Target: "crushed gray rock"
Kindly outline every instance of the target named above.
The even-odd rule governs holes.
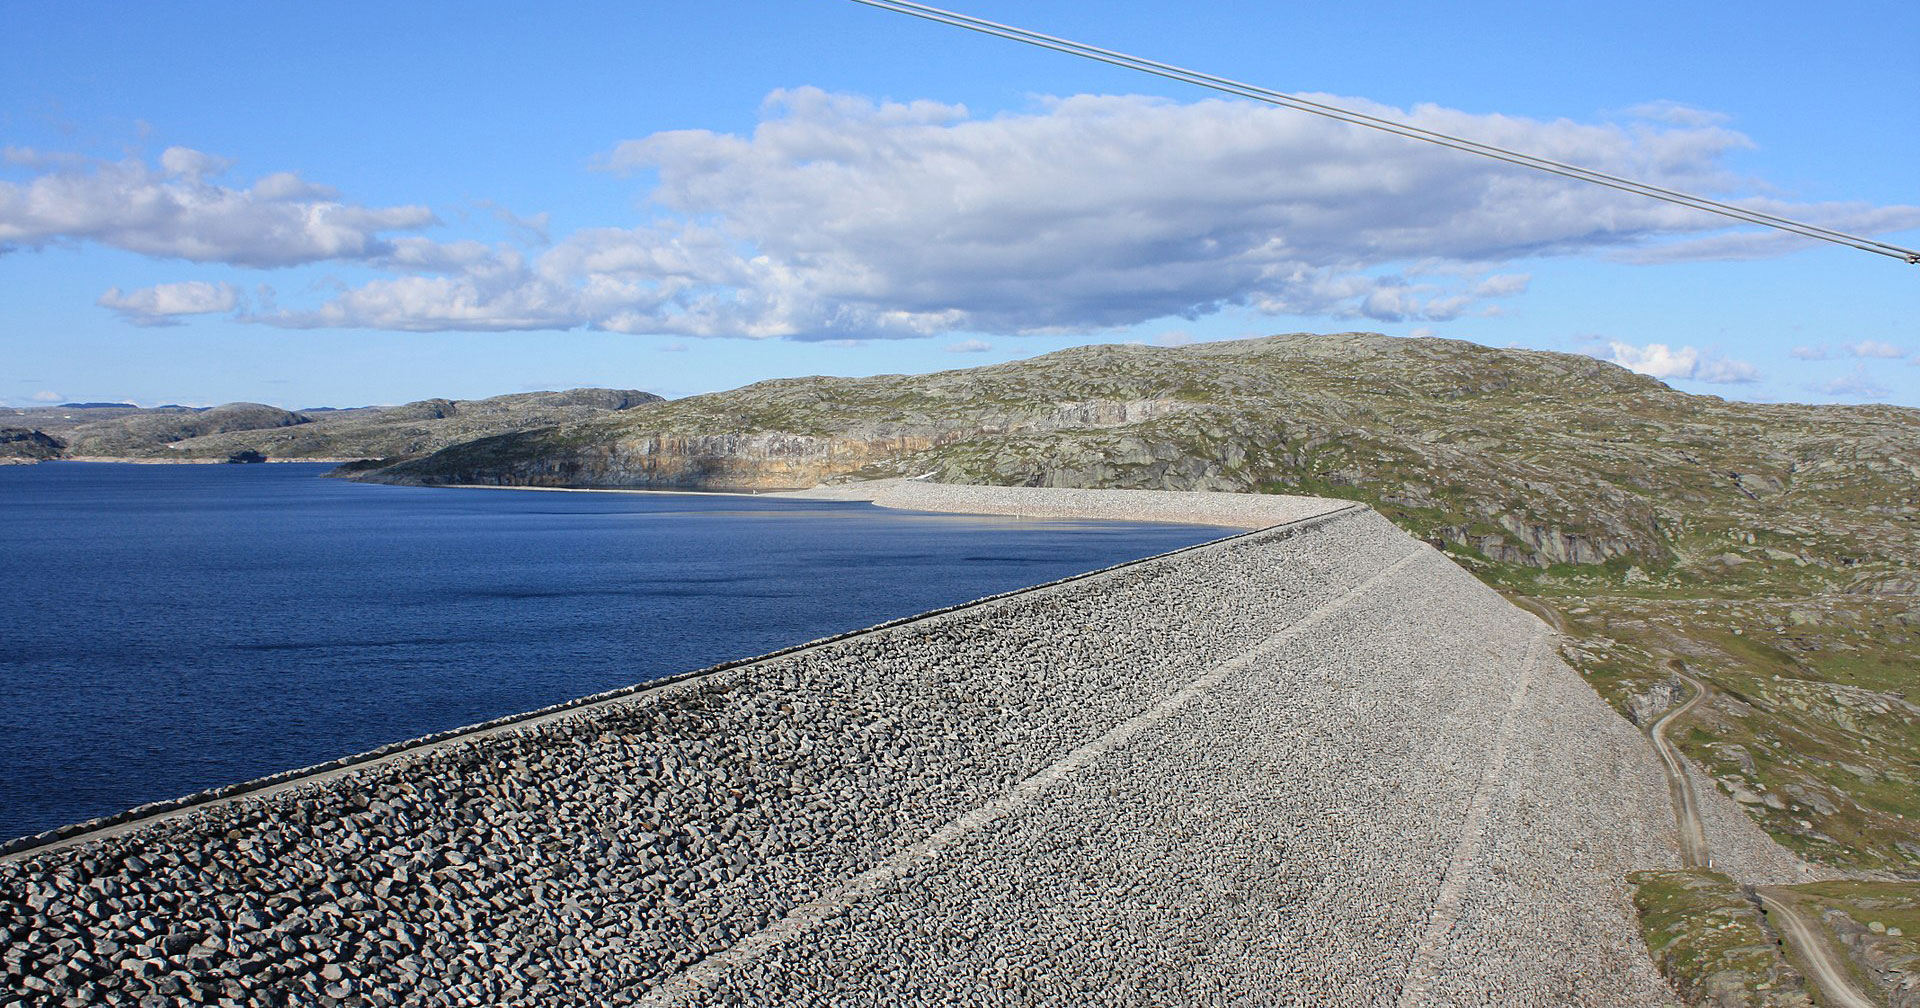
[[[1650,1004],[1669,996],[1641,949],[1622,881],[1627,869],[1675,866],[1672,811],[1652,749],[1544,647],[1542,625],[1363,508],[1301,527],[1254,534],[420,750],[295,786],[183,811],[94,840],[0,860],[1,1003],[177,1004],[196,1000],[259,1004],[1009,1004],[1042,1001],[1225,1004]]]

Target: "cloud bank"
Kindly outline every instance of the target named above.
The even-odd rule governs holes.
[[[522,247],[407,235],[438,223],[426,207],[360,207],[294,175],[271,175],[239,189],[212,181],[231,168],[214,156],[173,147],[154,166],[136,162],[57,164],[27,183],[0,183],[0,247],[92,240],[158,256],[259,267],[348,259],[387,274],[323,300],[243,316],[270,325],[427,331],[590,328],[678,336],[825,340],[1094,331],[1162,318],[1197,318],[1225,308],[1389,322],[1435,322],[1494,312],[1530,282],[1513,264],[1560,255],[1652,260],[1775,255],[1805,243],[1726,231],[1720,218],[1268,106],[1227,100],[1180,103],[1152,97],[1086,95],[1044,100],[1025,112],[981,118],[954,104],[882,102],[805,87],[770,95],[750,135],[684,129],[618,143],[599,167],[645,181],[647,221],[549,235],[545,217],[513,218],[538,239]],[[1475,114],[1429,105],[1404,110],[1339,96],[1315,96],[1365,112],[1691,191],[1726,193],[1751,187],[1724,166],[1749,141],[1711,115],[1664,104],[1629,122],[1594,124]],[[1920,226],[1920,208],[1773,203],[1771,209],[1838,225],[1869,218],[1880,228]],[[1735,363],[1695,359],[1691,377],[1711,381],[1750,381]]]
[[[0,182],[0,253],[64,243],[93,242],[150,256],[263,268],[280,267],[338,259],[373,259],[388,253],[384,233],[417,229],[438,223],[433,213],[423,206],[372,208],[340,202],[335,191],[284,172],[265,176],[246,189],[228,186],[211,180],[231,167],[223,158],[182,147],[165,149],[154,166],[135,159],[112,162],[48,156],[12,148],[5,152],[8,163],[49,169],[25,182]]]

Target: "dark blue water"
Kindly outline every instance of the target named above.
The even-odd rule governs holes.
[[[780,501],[732,496],[581,494],[379,487],[323,478],[324,464],[134,466],[58,463],[0,468],[0,840],[437,731],[784,646],[1214,538],[1223,531],[1203,527],[920,515],[849,503]]]

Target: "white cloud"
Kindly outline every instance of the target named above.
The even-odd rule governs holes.
[[[1678,126],[1708,126],[1725,124],[1729,118],[1724,114],[1687,105],[1669,100],[1658,100],[1637,105],[1625,110],[1625,114],[1632,118],[1665,123]]]
[[[1473,294],[1478,297],[1504,297],[1524,293],[1530,285],[1531,278],[1530,274],[1497,274],[1485,278],[1473,288]]]
[[[1883,342],[1869,339],[1850,344],[1845,348],[1850,356],[1861,358],[1895,359],[1904,358],[1908,354],[1905,349]]]
[[[188,148],[175,146],[163,151],[159,159],[161,167],[167,175],[188,180],[197,180],[206,176],[222,174],[233,164],[227,159]]]
[[[1610,340],[1611,361],[1638,373],[1665,380],[1683,379],[1720,384],[1758,382],[1761,373],[1751,364],[1722,357],[1704,355],[1692,346],[1673,348],[1659,342],[1640,346]]]
[[[948,345],[943,348],[946,352],[967,353],[989,352],[993,348],[990,343],[977,339],[968,339]]]
[[[198,281],[161,284],[124,293],[118,288],[111,288],[97,299],[97,304],[115,311],[132,324],[144,326],[177,325],[182,316],[232,311],[238,303],[238,294],[235,288],[225,283],[216,284]]]
[[[1832,396],[1869,399],[1885,399],[1891,395],[1891,391],[1886,387],[1876,382],[1866,375],[1864,366],[1858,366],[1849,374],[1808,387],[1813,391]]]
[[[1691,377],[1698,363],[1698,351],[1688,346],[1674,351],[1664,344],[1654,343],[1641,347],[1619,342],[1609,343],[1612,354],[1610,360],[1635,372],[1662,379]]]
[[[353,260],[388,273],[317,305],[264,305],[249,319],[289,327],[363,327],[412,331],[588,328],[676,336],[816,339],[927,337],[951,333],[1059,334],[1206,315],[1234,305],[1268,313],[1418,323],[1490,315],[1528,288],[1529,276],[1506,263],[1569,254],[1649,259],[1778,254],[1787,248],[1726,231],[1723,219],[1251,102],[1086,95],[1041,100],[1030,111],[984,118],[939,102],[886,103],[803,88],[771,94],[752,132],[669,131],[618,144],[602,166],[650,180],[651,219],[634,227],[597,227],[549,238],[547,217],[501,216],[531,249],[396,234],[435,222],[424,207],[359,208],[293,175],[270,175],[244,191],[206,181],[228,168],[219,158],[171,148],[156,169],[139,162],[47,165],[38,179],[0,188],[0,248],[92,239],[151,254],[267,266],[332,258]],[[1748,187],[1725,167],[1728,155],[1751,144],[1711,114],[1663,102],[1625,123],[1543,121],[1422,105],[1409,110],[1325,95],[1358,110],[1688,190],[1724,194]],[[1767,208],[1818,218],[1872,219],[1882,231],[1920,225],[1920,207],[1801,206],[1772,201]],[[1737,367],[1697,362],[1698,380],[1737,380]]]
[[[57,403],[63,401],[64,397],[58,393],[51,390],[40,390],[32,394],[31,401],[42,403]]]
[[[1251,103],[1101,96],[1050,99],[1031,112],[980,119],[956,105],[882,103],[805,88],[770,95],[760,125],[746,136],[687,129],[622,143],[605,160],[606,167],[658,179],[651,197],[663,216],[646,226],[576,231],[528,262],[506,254],[443,276],[380,279],[319,308],[267,314],[263,322],[427,330],[592,327],[624,332],[765,338],[918,337],[957,331],[1057,333],[1126,325],[1169,316],[1195,318],[1234,304],[1268,313],[1434,322],[1497,311],[1494,300],[1523,293],[1529,277],[1496,264],[1542,256],[1647,250],[1674,236],[1717,234],[1722,222],[1705,215]],[[1688,189],[1720,193],[1738,186],[1722,162],[1749,142],[1705,116],[1662,108],[1660,121],[1601,125],[1477,115],[1429,105],[1406,111],[1340,98],[1362,110]],[[1920,222],[1920,207],[1886,211]]]
[[[1789,356],[1794,359],[1808,361],[1821,361],[1830,359],[1832,355],[1830,349],[1826,347],[1796,346],[1789,351]]]
[[[1701,359],[1692,376],[1694,380],[1717,384],[1739,384],[1760,381],[1761,373],[1753,364],[1721,357],[1710,357]]]
[[[1176,347],[1189,345],[1197,341],[1190,332],[1183,330],[1168,330],[1155,336],[1152,342],[1157,345],[1167,347]]]
[[[386,233],[420,228],[437,222],[424,206],[373,208],[339,202],[331,190],[283,172],[263,177],[252,188],[234,188],[208,180],[229,168],[227,159],[176,146],[161,153],[158,168],[136,159],[115,162],[36,159],[29,163],[47,170],[25,182],[0,181],[0,252],[87,240],[156,257],[260,267],[275,267],[334,259],[372,259],[389,253]]]

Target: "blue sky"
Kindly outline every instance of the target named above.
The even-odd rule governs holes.
[[[1277,332],[1368,330],[1592,353],[1668,379],[1676,387],[1740,399],[1920,403],[1920,266],[1721,228],[1664,207],[1459,155],[834,0],[562,5],[6,5],[13,52],[0,75],[0,328],[13,374],[0,377],[0,402],[102,400],[350,405],[595,384],[687,395],[784,375],[913,372],[988,363],[1096,341],[1175,343]],[[1920,19],[1911,3],[1673,8],[1660,5],[1202,3],[1176,6],[980,0],[960,10],[1667,184],[1920,246],[1920,148],[1911,65]]]

